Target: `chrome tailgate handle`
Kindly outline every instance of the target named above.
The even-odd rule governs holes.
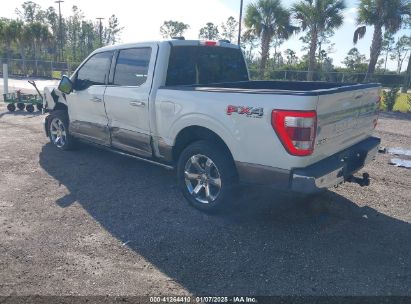
[[[128,103],[132,106],[137,107],[143,107],[145,106],[145,102],[141,101],[130,101],[130,103]]]

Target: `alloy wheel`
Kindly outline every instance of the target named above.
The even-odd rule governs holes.
[[[186,163],[184,173],[185,178],[185,182],[187,189],[192,196],[200,203],[207,204],[212,202],[216,200],[221,190],[221,177],[218,169],[214,162],[208,157],[200,154],[196,154],[189,158]]]

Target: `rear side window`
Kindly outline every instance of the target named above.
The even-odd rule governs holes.
[[[121,86],[140,86],[146,82],[151,54],[151,48],[147,47],[145,48],[138,48],[121,50],[118,56],[114,74],[114,84]]]
[[[228,82],[245,81],[249,80],[246,66],[240,49],[217,47],[195,46],[176,46],[171,49],[166,84],[168,86],[182,85],[205,84],[224,82]]]
[[[108,76],[110,64],[113,56],[113,52],[102,52],[94,55],[81,67],[77,73],[77,76],[75,86],[75,90],[84,90],[93,85],[104,85]]]

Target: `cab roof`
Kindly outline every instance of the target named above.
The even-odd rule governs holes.
[[[230,43],[221,40],[219,41],[194,40],[168,39],[169,40],[149,41],[137,42],[133,43],[119,44],[108,46],[103,47],[95,50],[93,53],[98,53],[98,52],[114,50],[127,48],[140,47],[144,45],[150,45],[156,44],[160,46],[166,44],[174,46],[196,46],[207,45],[208,43],[213,44],[218,47],[239,48],[239,46],[235,44]]]

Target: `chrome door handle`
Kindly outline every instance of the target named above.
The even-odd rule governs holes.
[[[94,102],[102,102],[102,99],[97,97],[92,97],[90,100]]]
[[[130,101],[130,103],[128,103],[132,106],[137,107],[143,107],[145,106],[145,102],[141,101]]]

